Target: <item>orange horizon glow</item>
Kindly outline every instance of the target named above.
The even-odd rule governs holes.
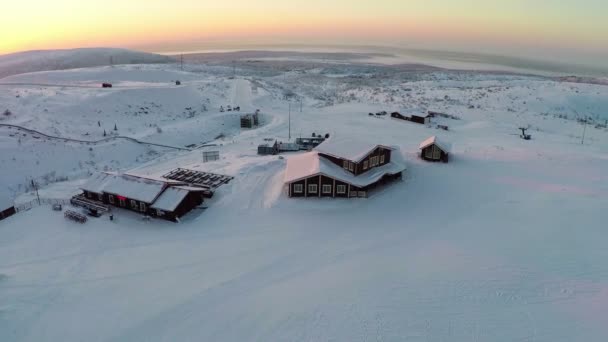
[[[586,6],[584,0],[578,1],[575,7],[569,8],[564,3],[576,4],[568,0],[559,5],[547,0],[539,0],[534,4],[516,0],[506,4],[489,4],[482,1],[472,0],[462,4],[443,0],[409,1],[403,0],[351,1],[341,0],[327,1],[311,0],[298,4],[294,2],[277,4],[271,0],[232,0],[225,4],[202,0],[186,0],[146,2],[141,0],[123,1],[114,0],[98,1],[57,0],[52,2],[37,0],[24,0],[3,6],[9,14],[2,23],[12,31],[3,31],[0,41],[0,54],[27,50],[106,46],[135,48],[150,47],[160,51],[166,42],[209,41],[231,40],[245,43],[259,41],[304,44],[324,43],[377,44],[448,47],[461,45],[481,51],[499,48],[504,50],[515,49],[562,50],[608,57],[608,23],[600,18],[608,9],[608,4],[593,0],[588,0],[587,9],[578,9]]]

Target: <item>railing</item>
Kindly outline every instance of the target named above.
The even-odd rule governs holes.
[[[110,207],[98,202],[88,199],[82,195],[78,195],[71,198],[70,203],[75,206],[83,207],[92,210],[94,210],[100,213],[108,212],[110,211]]]
[[[32,209],[32,208],[44,205],[53,205],[58,204],[65,205],[70,204],[70,200],[66,199],[55,199],[41,198],[40,200],[36,199],[32,200],[28,202],[19,204],[14,206],[15,210],[17,213],[28,210]]]

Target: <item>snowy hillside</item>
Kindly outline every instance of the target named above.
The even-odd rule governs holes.
[[[28,51],[4,55],[0,55],[0,79],[12,75],[40,71],[72,69],[106,65],[164,63],[171,61],[171,59],[165,56],[129,50],[112,48],[80,48],[82,49]]]
[[[143,219],[136,213],[115,209],[113,222],[106,216],[91,219],[84,225],[73,223],[43,204],[0,221],[0,341],[497,341],[598,342],[608,340],[608,251],[605,231],[608,178],[608,86],[563,82],[541,77],[361,64],[266,60],[231,62],[189,64],[183,72],[175,65],[135,65],[34,73],[8,77],[0,87],[0,192],[25,203],[36,197],[27,184],[32,178],[42,185],[42,199],[68,199],[91,173],[102,170],[127,171],[155,177],[180,167],[235,176],[200,208],[185,216],[180,224]],[[399,146],[407,167],[403,180],[374,192],[366,199],[288,199],[283,184],[286,161],[298,155],[257,156],[257,145],[273,140],[287,141],[290,116],[292,138],[316,133]],[[424,163],[418,156],[418,145],[433,134],[453,145],[449,164]],[[428,126],[368,113],[381,111],[422,114],[429,110],[450,114],[452,118],[438,117]],[[254,129],[240,129],[238,112],[220,112],[220,106],[240,106],[243,113],[261,109],[263,125]],[[210,143],[220,152],[220,160],[203,164],[201,147]],[[530,141],[520,139],[518,127],[529,127]],[[113,83],[113,89],[99,87],[105,81]],[[46,134],[27,132],[17,126]]]

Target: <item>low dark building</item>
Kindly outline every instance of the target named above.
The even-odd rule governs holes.
[[[170,180],[151,179],[133,175],[108,173],[103,172],[94,176],[82,188],[84,197],[88,200],[110,205],[116,207],[126,209],[150,216],[162,218],[176,222],[181,217],[197,206],[203,203],[203,194],[207,189],[188,186],[188,183]]]
[[[285,175],[285,180],[289,197],[367,197],[369,192],[379,186],[391,181],[401,179],[405,167],[400,153],[393,153],[399,149],[382,145],[363,143],[358,141],[329,139],[310,152],[292,157],[288,160]]]
[[[6,218],[15,214],[16,212],[13,201],[6,195],[0,194],[0,220],[2,220]]]
[[[423,116],[413,115],[409,116],[402,114],[398,112],[392,112],[391,115],[392,118],[408,121],[420,124],[426,124],[430,122],[430,120],[431,116],[427,115],[428,116]]]
[[[430,122],[430,117],[426,116],[424,116],[412,115],[410,120],[413,122],[420,124],[426,124]]]
[[[409,117],[402,114],[398,112],[392,112],[391,115],[392,118],[395,118],[403,120],[408,120],[409,122]]]
[[[258,146],[258,154],[261,155],[275,155],[279,153],[277,141],[273,145],[267,144],[263,144]]]
[[[420,153],[420,157],[425,160],[430,161],[441,161],[445,163],[449,162],[449,155],[451,151],[451,145],[448,143],[439,140],[436,136],[432,136],[426,140],[421,143],[419,147],[421,151]]]

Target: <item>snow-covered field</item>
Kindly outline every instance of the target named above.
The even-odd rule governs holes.
[[[143,220],[134,213],[116,210],[115,221],[91,218],[84,226],[70,222],[44,205],[0,221],[0,341],[599,341],[608,340],[608,251],[605,224],[608,220],[608,130],[594,127],[608,119],[608,86],[554,82],[542,77],[410,69],[400,66],[332,64],[259,60],[239,62],[234,80],[231,62],[188,65],[185,72],[175,65],[135,65],[33,73],[6,77],[0,87],[0,123],[22,126],[58,137],[95,141],[117,134],[175,147],[191,146],[192,151],[150,146],[119,140],[88,144],[50,139],[0,126],[0,191],[26,203],[34,197],[26,188],[32,178],[42,185],[41,198],[68,198],[94,170],[132,170],[157,175],[179,166],[235,175],[235,180],[220,189],[205,210],[194,210],[179,224]],[[401,147],[408,169],[403,180],[363,200],[288,199],[283,190],[284,158],[256,156],[256,147],[269,137],[287,141],[290,100],[292,138],[317,133],[379,141]],[[454,144],[450,164],[428,164],[417,158],[417,145],[433,134]],[[428,109],[458,116],[460,120],[438,119],[434,122],[450,126],[447,131],[369,114],[382,110],[421,115]],[[218,111],[224,105],[240,105],[243,113],[261,109],[264,125],[254,130],[240,130],[236,113]],[[200,144],[218,144],[222,160],[203,164]],[[532,141],[519,140],[519,126],[531,126]],[[593,118],[585,129],[576,119]],[[101,81],[114,83],[112,89],[99,88]]]

